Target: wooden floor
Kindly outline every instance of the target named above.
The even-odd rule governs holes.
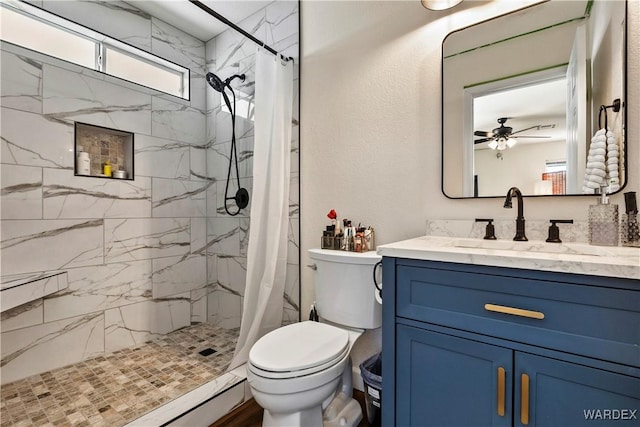
[[[261,427],[263,414],[263,409],[256,403],[253,398],[230,413],[226,415],[214,423],[211,427]],[[363,420],[359,423],[358,427],[369,427],[369,423],[367,421],[364,399],[364,393],[354,389],[354,398],[359,401],[363,411]]]

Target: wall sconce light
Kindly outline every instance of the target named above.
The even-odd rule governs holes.
[[[427,9],[437,11],[448,9],[453,7],[457,5],[464,0],[421,0],[423,6]]]

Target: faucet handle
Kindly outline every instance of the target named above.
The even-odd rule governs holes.
[[[564,220],[550,219],[551,224],[548,231],[549,231],[548,237],[545,242],[556,243],[561,243],[559,235],[559,229],[556,224],[560,223],[569,224],[574,224],[572,219],[568,220]]]
[[[496,240],[495,231],[494,225],[491,223],[495,220],[493,219],[485,219],[477,218],[476,217],[475,222],[489,222],[486,226],[484,239],[487,240]]]

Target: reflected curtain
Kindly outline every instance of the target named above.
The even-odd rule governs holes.
[[[550,194],[557,195],[562,195],[566,194],[566,171],[559,171],[555,172],[550,172],[542,173],[542,180],[550,180],[552,183],[552,193]]]
[[[250,215],[250,229],[247,258],[247,272],[240,332],[234,356],[229,367],[231,369],[246,362],[252,345],[266,333],[281,326],[282,320],[287,257],[289,201],[291,131],[293,96],[293,61],[285,61],[259,47],[256,56],[255,79],[255,128],[253,166],[253,191]]]

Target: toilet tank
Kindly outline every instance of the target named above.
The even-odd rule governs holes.
[[[376,263],[382,259],[375,251],[360,253],[334,250],[316,249],[310,249],[309,255],[316,267],[314,274],[314,285],[316,297],[316,307],[320,317],[334,323],[351,327],[365,329],[373,329],[381,326],[382,318],[382,307],[375,299],[375,287],[373,279],[373,270]]]

